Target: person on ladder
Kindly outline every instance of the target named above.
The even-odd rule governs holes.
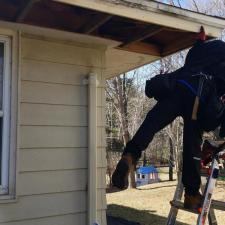
[[[183,136],[183,157],[182,180],[185,192],[184,207],[193,210],[198,209],[202,203],[202,196],[199,191],[200,187],[201,149],[203,131],[211,131],[220,125],[220,137],[225,136],[225,113],[224,109],[225,79],[225,42],[218,40],[206,41],[205,33],[202,26],[195,44],[189,51],[186,58],[184,66],[176,71],[165,75],[158,75],[146,82],[146,87],[145,92],[148,97],[154,97],[157,101],[156,105],[149,111],[145,119],[134,136],[127,144],[124,149],[122,156],[113,174],[112,179],[113,185],[120,189],[126,189],[128,186],[128,177],[131,167],[135,165],[141,156],[142,151],[146,149],[156,133],[172,122],[176,117],[180,116],[184,119]]]

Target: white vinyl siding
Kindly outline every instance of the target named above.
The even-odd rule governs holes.
[[[19,148],[17,190],[18,202],[11,204],[0,204],[0,224],[24,225],[29,224],[39,225],[52,224],[59,225],[63,224],[70,225],[87,225],[87,176],[88,172],[87,165],[88,152],[87,143],[88,123],[87,87],[82,80],[91,72],[95,72],[98,76],[99,85],[98,90],[98,130],[97,141],[98,145],[97,164],[98,168],[97,189],[98,220],[101,225],[106,225],[105,212],[106,208],[105,195],[105,168],[104,101],[104,83],[102,76],[104,51],[74,44],[68,44],[26,37],[22,37],[21,52],[20,108],[19,131]]]

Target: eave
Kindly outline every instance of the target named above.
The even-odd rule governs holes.
[[[0,10],[0,20],[22,28],[21,24],[33,26],[34,30],[38,27],[72,34],[80,39],[89,39],[98,40],[98,45],[102,41],[102,45],[106,45],[106,65],[105,76],[108,77],[127,71],[189,47],[195,42],[197,33],[201,25],[205,28],[208,39],[220,36],[221,31],[225,26],[225,20],[223,19],[192,12],[152,1],[140,0],[37,0],[28,0],[14,1],[2,0]]]

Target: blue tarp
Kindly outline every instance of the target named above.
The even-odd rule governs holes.
[[[153,166],[150,166],[146,167],[139,167],[141,168],[137,169],[137,173],[146,174],[154,173],[158,173],[157,169]]]

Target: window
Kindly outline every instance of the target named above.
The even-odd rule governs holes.
[[[9,194],[9,172],[10,140],[10,85],[10,56],[10,39],[6,37],[0,36],[0,135],[0,190],[0,195]]]

